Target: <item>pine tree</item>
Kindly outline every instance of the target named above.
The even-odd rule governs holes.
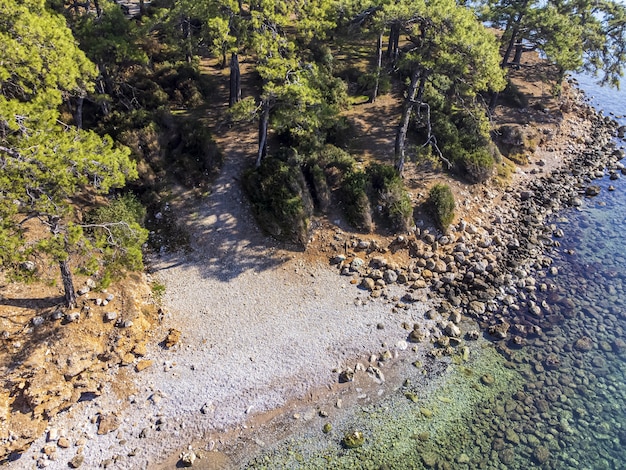
[[[92,80],[96,75],[96,69],[79,49],[63,18],[47,9],[43,0],[30,2],[26,5],[17,0],[0,0],[0,37],[4,46],[0,52],[0,196],[0,261],[6,268],[12,268],[36,251],[46,252],[59,267],[63,283],[66,304],[71,307],[76,301],[70,262],[71,253],[89,250],[92,246],[81,225],[81,200],[89,194],[106,194],[113,188],[122,187],[126,181],[138,176],[127,149],[116,146],[111,139],[61,123],[58,109],[64,94],[73,94],[92,89]],[[49,230],[35,240],[26,230],[27,222],[35,218]]]

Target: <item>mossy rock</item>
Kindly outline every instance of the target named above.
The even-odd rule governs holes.
[[[357,448],[361,447],[364,443],[365,439],[363,433],[359,431],[350,431],[343,437],[342,443],[346,448],[351,449]]]

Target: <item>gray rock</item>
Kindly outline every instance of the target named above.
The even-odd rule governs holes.
[[[104,321],[109,322],[116,320],[118,317],[118,316],[117,312],[113,311],[109,311],[104,314]]]
[[[28,260],[26,261],[25,261],[20,264],[20,268],[25,271],[32,272],[34,272],[36,268],[35,262]]]
[[[452,337],[457,337],[457,338],[461,336],[461,331],[459,327],[455,324],[452,322],[448,322],[444,330],[444,332],[447,336]]]
[[[66,321],[71,322],[77,322],[80,318],[80,311],[73,311],[75,312],[70,312],[65,315],[65,317]]]
[[[352,369],[348,368],[344,370],[339,374],[339,382],[341,383],[352,382],[354,379],[354,372]]]
[[[197,456],[193,450],[189,449],[186,451],[181,453],[179,457],[181,465],[185,467],[192,467],[194,463],[197,458]]]
[[[394,271],[390,269],[389,269],[384,272],[383,278],[386,283],[389,284],[395,283],[398,279],[398,274]]]
[[[375,282],[372,278],[368,277],[367,278],[363,278],[359,286],[369,291],[373,291],[375,287]]]
[[[43,317],[41,316],[36,316],[32,318],[31,322],[34,327],[36,327],[41,326],[44,322],[45,321]]]
[[[79,290],[78,288],[77,294],[80,295],[84,295],[88,293],[91,289],[88,286],[84,285],[86,286],[82,286]]]

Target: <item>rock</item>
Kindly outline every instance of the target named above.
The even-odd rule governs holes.
[[[364,444],[364,436],[362,432],[358,431],[351,431],[346,433],[341,443],[347,448],[352,449],[360,447]]]
[[[48,442],[56,441],[58,439],[59,435],[58,429],[56,428],[51,428],[50,430],[49,428],[48,434],[46,440]]]
[[[389,269],[384,272],[383,279],[387,284],[390,284],[395,283],[398,279],[398,274],[394,271]]]
[[[74,311],[66,314],[65,315],[65,320],[68,322],[77,322],[80,318],[80,311]]]
[[[71,468],[78,468],[83,464],[84,460],[84,455],[82,454],[77,454],[76,456],[72,458],[68,464]]]
[[[331,432],[332,430],[332,425],[329,423],[325,423],[322,429],[323,433],[327,434]]]
[[[354,372],[351,368],[347,368],[339,374],[339,382],[341,383],[352,382],[354,379]]]
[[[77,294],[80,296],[84,295],[90,292],[91,289],[87,286],[85,286],[87,285],[83,286],[77,290]]]
[[[337,265],[341,263],[346,260],[346,257],[343,255],[337,255],[330,258],[330,264],[333,265]]]
[[[588,337],[585,336],[580,338],[575,341],[574,346],[575,349],[583,352],[587,352],[593,349],[594,345],[592,339]]]
[[[64,314],[62,310],[56,310],[52,313],[51,318],[54,320],[59,320],[63,318],[64,316]]]
[[[107,434],[113,431],[118,429],[120,425],[120,421],[118,417],[113,413],[108,414],[100,415],[98,422],[98,427],[97,434],[102,435]]]
[[[376,383],[381,384],[385,382],[385,378],[383,373],[382,372],[379,368],[373,366],[369,366],[366,371],[366,372]]]
[[[409,335],[409,340],[413,342],[422,342],[426,340],[430,336],[429,332],[425,330],[418,327],[411,331]]]
[[[141,360],[143,361],[139,361],[136,365],[135,368],[137,372],[140,372],[152,366],[154,362],[153,360]]]
[[[209,415],[213,415],[215,411],[216,407],[215,406],[212,402],[207,402],[201,407],[200,411],[202,414]]]
[[[41,316],[36,316],[32,318],[31,322],[34,327],[38,327],[42,325],[44,322],[45,321],[43,317]]]
[[[87,278],[85,282],[86,286],[90,288],[91,289],[95,289],[97,286],[96,282],[92,279],[91,278]]]
[[[540,464],[545,464],[548,460],[550,456],[550,453],[547,447],[542,446],[538,446],[533,452],[533,458]]]
[[[350,268],[354,271],[356,271],[360,269],[364,264],[364,260],[358,257],[355,257],[350,264]]]
[[[471,330],[466,333],[466,339],[476,341],[474,340],[478,340],[480,336],[480,332],[477,330]]]
[[[436,454],[432,453],[426,453],[422,455],[422,461],[425,467],[429,468],[433,468],[436,466],[437,462],[437,458]]]
[[[118,316],[117,312],[113,311],[110,311],[105,313],[103,318],[105,322],[110,322],[115,320],[119,317]]]
[[[530,199],[534,195],[532,191],[521,191],[520,196],[520,200],[522,201],[526,201]]]
[[[373,268],[376,269],[381,269],[386,267],[388,263],[387,259],[383,257],[377,256],[378,257],[373,257],[370,261],[369,265]]]
[[[36,268],[36,266],[34,262],[29,260],[27,261],[25,261],[20,264],[20,268],[25,271],[32,272],[34,272]]]
[[[495,383],[495,379],[493,375],[489,374],[483,374],[485,375],[481,376],[481,382],[485,385],[490,386],[494,384]]]
[[[504,339],[507,337],[507,333],[510,327],[510,324],[506,322],[502,322],[502,323],[495,325],[491,325],[488,329],[489,334],[499,339]]]
[[[483,302],[475,301],[471,301],[469,305],[469,312],[475,315],[480,315],[484,314],[486,310],[486,306]]]
[[[171,328],[167,336],[164,341],[164,346],[169,349],[176,345],[180,340],[181,334],[182,333],[178,330],[173,328]]]
[[[451,337],[455,337],[457,338],[461,336],[461,331],[459,327],[455,324],[452,322],[448,322],[444,330],[444,332],[447,336]]]
[[[57,443],[58,447],[63,448],[69,448],[71,444],[69,440],[65,437],[62,437],[58,439]]]
[[[597,196],[601,191],[601,187],[597,185],[589,185],[585,190],[585,195],[591,197]]]
[[[360,287],[369,291],[373,291],[375,288],[375,284],[376,286],[374,279],[373,279],[369,277],[365,277],[367,278],[363,278],[360,284]]]
[[[112,294],[108,294],[105,299],[107,302],[111,302],[114,298],[114,295]]]
[[[181,453],[179,457],[180,464],[184,467],[192,467],[197,457],[197,456],[193,450],[189,449],[186,451]]]

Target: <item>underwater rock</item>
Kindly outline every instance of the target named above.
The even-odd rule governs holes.
[[[345,434],[344,439],[343,437],[342,443],[346,448],[351,449],[361,447],[364,443],[364,436],[362,432],[354,430],[356,431],[351,431]]]
[[[594,344],[593,343],[592,339],[589,337],[585,336],[580,338],[575,341],[574,346],[575,349],[583,352],[587,352],[593,349]]]

